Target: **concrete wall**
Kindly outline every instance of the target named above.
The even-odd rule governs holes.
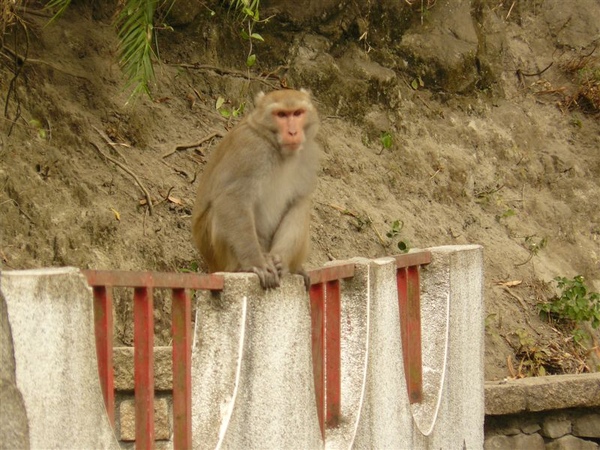
[[[115,449],[119,447],[107,418],[99,384],[94,334],[92,295],[84,277],[75,268],[62,268],[24,271],[4,271],[0,273],[0,290],[6,301],[8,317],[14,343],[14,355],[16,371],[16,385],[22,394],[29,422],[29,433],[31,449]]]
[[[264,292],[259,285],[257,277],[244,274],[225,274],[225,291],[220,295],[205,294],[198,303],[192,372],[193,394],[193,448],[273,449],[318,448],[322,447],[320,430],[318,423],[312,371],[310,306],[301,276],[287,277],[279,289]]]
[[[254,274],[225,274],[226,286],[221,294],[204,293],[198,300],[192,370],[193,395],[192,404],[194,448],[242,448],[247,449],[318,448],[479,449],[483,447],[483,273],[482,248],[476,245],[432,248],[432,263],[421,270],[421,303],[424,393],[423,403],[410,405],[404,375],[394,259],[355,259],[356,277],[342,283],[341,360],[342,390],[340,426],[321,437],[317,416],[311,353],[311,325],[309,299],[300,276],[288,276],[279,289],[264,292]],[[13,334],[17,385],[23,394],[29,420],[31,448],[116,448],[114,438],[106,419],[98,382],[93,333],[91,292],[77,269],[60,269],[1,273],[1,291],[6,299]]]
[[[483,447],[483,338],[484,334],[482,248],[478,246],[433,247],[432,264],[422,270],[422,325],[424,380],[424,402],[411,406],[408,399],[403,366],[394,259],[353,260],[357,268],[355,277],[342,285],[342,377],[341,426],[327,433],[323,444],[317,422],[312,377],[309,302],[299,277],[288,277],[280,289],[263,293],[255,276],[226,274],[226,288],[221,296],[208,294],[199,299],[196,320],[196,343],[193,350],[194,420],[193,431],[195,448],[333,448],[455,448],[478,449]]]

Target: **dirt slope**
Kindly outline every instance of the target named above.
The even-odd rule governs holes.
[[[128,106],[116,57],[116,39],[110,21],[111,10],[75,3],[56,26],[43,27],[47,17],[23,12],[29,38],[28,49],[22,27],[14,27],[4,41],[0,69],[0,91],[6,106],[0,137],[0,268],[15,269],[62,265],[102,269],[194,270],[203,266],[190,240],[190,215],[196,187],[195,180],[218,136],[192,148],[176,150],[176,146],[198,143],[215,132],[225,133],[235,120],[226,119],[214,108],[217,97],[225,97],[227,109],[245,102],[249,109],[253,93],[285,85],[311,88],[321,110],[323,157],[319,185],[314,204],[310,268],[331,260],[356,256],[375,257],[397,253],[398,240],[413,248],[472,243],[485,246],[487,328],[486,341],[486,378],[533,374],[542,364],[549,373],[594,369],[594,359],[583,360],[582,348],[572,345],[570,336],[540,321],[534,304],[554,294],[553,277],[583,274],[589,287],[600,292],[600,122],[598,116],[567,107],[579,86],[567,64],[588,54],[597,68],[598,23],[587,19],[600,16],[600,3],[592,1],[566,12],[551,1],[510,13],[506,6],[485,11],[485,34],[457,38],[456,49],[480,49],[484,40],[491,49],[477,60],[489,70],[460,71],[460,84],[450,70],[433,74],[426,70],[439,64],[455,67],[455,62],[423,57],[429,50],[415,47],[437,29],[436,5],[421,26],[418,15],[407,27],[401,46],[387,46],[371,21],[372,49],[359,39],[360,26],[339,32],[331,18],[318,34],[313,27],[297,35],[274,19],[261,30],[268,43],[256,50],[264,59],[256,73],[277,71],[278,78],[248,81],[237,72],[244,68],[245,49],[225,13],[203,14],[172,32],[161,35],[161,60],[153,97]],[[393,135],[393,147],[383,150],[378,136],[386,131]],[[394,237],[386,237],[396,219],[404,225]],[[144,186],[153,202],[151,215],[139,184]],[[131,331],[125,328],[116,334],[127,343]],[[14,64],[14,52],[27,58],[25,64]],[[127,314],[127,306],[120,304],[120,314]],[[498,283],[520,281],[509,287]],[[512,375],[506,358],[513,360]],[[439,42],[448,42],[442,31]]]

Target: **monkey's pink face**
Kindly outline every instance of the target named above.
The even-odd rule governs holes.
[[[304,129],[307,113],[305,109],[298,109],[292,110],[278,109],[273,112],[274,121],[277,125],[278,131],[278,141],[282,148],[293,152],[301,149],[305,139]]]

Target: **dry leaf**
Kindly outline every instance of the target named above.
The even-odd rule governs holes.
[[[114,208],[110,208],[113,213],[114,213],[115,217],[119,222],[120,220],[120,213],[116,210]]]
[[[496,284],[501,286],[510,287],[514,287],[519,285],[522,284],[523,280],[512,280],[514,281],[509,281],[505,282],[497,281]]]
[[[183,206],[183,201],[180,199],[169,195],[168,200],[169,201],[173,203],[178,205]]]

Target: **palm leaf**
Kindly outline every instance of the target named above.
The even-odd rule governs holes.
[[[119,40],[119,62],[126,79],[126,89],[133,87],[130,100],[136,98],[139,94],[144,93],[150,96],[149,84],[154,78],[154,71],[152,61],[154,54],[152,47],[154,28],[154,16],[159,0],[127,0],[116,21]]]

